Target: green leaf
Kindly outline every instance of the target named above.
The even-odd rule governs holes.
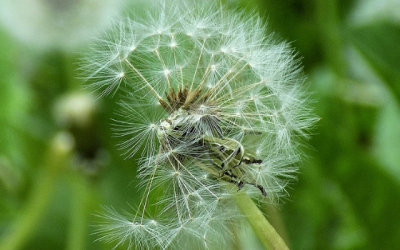
[[[400,45],[399,47],[400,39],[400,26],[393,23],[385,22],[373,23],[368,25],[355,27],[351,28],[349,34],[350,37],[355,46],[361,53],[380,77],[384,80],[399,102],[400,100]]]
[[[399,166],[400,158],[400,149],[399,145],[400,137],[400,109],[396,102],[390,97],[388,101],[384,106],[380,112],[375,134],[375,152],[377,159],[381,162],[383,166],[388,172],[390,174],[396,178],[400,184],[400,170]]]

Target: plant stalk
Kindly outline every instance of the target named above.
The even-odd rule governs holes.
[[[36,181],[29,198],[19,216],[18,216],[8,232],[0,239],[0,249],[9,250],[15,250],[22,249],[28,242],[38,226],[39,223],[45,212],[50,199],[56,185],[57,178],[63,168],[67,163],[72,147],[72,143],[66,135],[59,133],[52,142],[50,148],[47,152],[42,174]]]
[[[89,212],[90,199],[91,197],[90,190],[86,181],[83,176],[80,175],[80,173],[71,171],[70,174],[71,181],[70,184],[73,197],[72,198],[72,202],[70,222],[69,231],[67,237],[67,241],[66,250],[82,250],[86,249],[85,245],[86,243],[87,227],[87,223]]]
[[[242,214],[246,216],[246,218],[252,227],[260,241],[266,249],[271,250],[288,250],[288,248],[283,240],[280,236],[265,217],[250,197],[243,191],[239,191],[234,195],[234,199]]]

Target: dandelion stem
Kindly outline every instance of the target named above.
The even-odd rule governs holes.
[[[288,250],[288,248],[283,240],[269,222],[264,216],[263,214],[255,204],[251,198],[244,192],[240,191],[234,195],[234,199],[241,212],[244,214],[261,242],[266,249],[271,250]]]
[[[265,204],[267,205],[263,206],[265,213],[269,216],[270,220],[269,221],[280,235],[283,240],[288,244],[290,245],[289,239],[287,233],[287,231],[285,227],[281,212],[274,204]]]
[[[0,241],[0,249],[14,250],[21,249],[26,243],[29,240],[43,215],[48,204],[52,193],[53,193],[57,178],[63,167],[67,161],[72,148],[69,142],[65,142],[63,136],[58,136],[49,150],[46,155],[42,176],[38,178],[27,202],[23,210],[11,228]]]
[[[66,250],[81,250],[85,249],[87,230],[87,223],[89,214],[90,202],[91,190],[90,190],[87,182],[80,173],[75,171],[70,173],[71,180],[70,185],[72,190],[73,197],[72,202],[70,222],[69,229],[67,237],[67,243]]]

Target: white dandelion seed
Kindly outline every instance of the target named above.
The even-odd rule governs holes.
[[[197,244],[200,248],[217,249],[229,240],[230,233],[228,224],[241,218],[231,199],[233,189],[244,190],[260,201],[273,201],[286,194],[285,188],[295,177],[296,169],[295,165],[299,160],[297,137],[307,137],[308,131],[315,121],[306,105],[307,98],[302,89],[303,78],[292,50],[284,43],[275,44],[258,17],[227,11],[213,4],[198,4],[194,6],[157,3],[145,19],[138,20],[128,19],[115,28],[116,32],[112,39],[98,44],[89,55],[84,70],[94,82],[94,88],[103,90],[103,94],[116,93],[129,94],[121,104],[121,114],[125,119],[118,121],[115,130],[118,135],[126,139],[120,144],[129,157],[135,155],[140,148],[144,148],[139,167],[140,186],[145,190],[137,212],[128,219],[109,209],[104,217],[109,221],[101,230],[103,240],[114,241],[119,245],[125,242],[130,246],[145,249],[157,246],[163,249],[176,247],[182,250],[184,245]],[[162,208],[157,215],[162,220],[154,220],[147,217],[147,208],[155,205]],[[162,199],[152,200],[152,193],[163,193]],[[125,87],[123,92],[118,90],[122,82]]]

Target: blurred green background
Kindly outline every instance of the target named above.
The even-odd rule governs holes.
[[[119,211],[129,211],[136,206],[141,195],[136,186],[136,159],[124,159],[117,147],[119,140],[112,135],[112,119],[115,115],[117,97],[98,99],[87,90],[78,73],[80,59],[96,35],[95,29],[103,30],[107,28],[107,21],[121,13],[141,10],[142,5],[133,0],[125,4],[113,1],[114,10],[104,0],[104,9],[93,10],[91,0],[69,1],[20,1],[0,0],[0,246],[0,250],[83,249],[111,249],[114,245],[96,241],[96,215],[102,206],[110,206]],[[312,131],[312,138],[303,149],[305,153],[297,183],[291,186],[288,199],[275,207],[264,210],[292,249],[400,249],[400,0],[258,0],[244,1],[226,0],[221,3],[228,8],[254,10],[261,15],[278,39],[289,41],[302,60],[308,79],[314,111],[321,119]],[[250,229],[246,231],[233,249],[259,249]],[[30,16],[43,17],[43,21],[23,23]],[[86,20],[89,9],[91,21]],[[88,27],[79,27],[88,23]]]

